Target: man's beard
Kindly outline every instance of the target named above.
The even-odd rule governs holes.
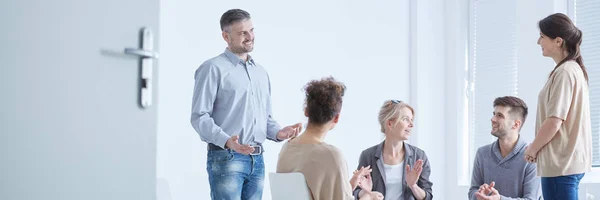
[[[247,46],[243,45],[243,44],[239,46],[234,46],[232,49],[231,48],[232,52],[237,53],[248,53],[252,51],[253,49],[253,43],[252,41],[252,45]]]
[[[491,133],[492,135],[499,138],[500,137],[502,137],[506,135],[507,133],[507,131],[503,129],[504,130],[499,130],[494,132],[493,130]]]

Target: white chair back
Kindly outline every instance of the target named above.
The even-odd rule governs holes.
[[[296,172],[291,173],[269,173],[269,177],[271,193],[273,200],[312,200],[311,196],[310,191],[306,183],[306,180],[302,173]]]

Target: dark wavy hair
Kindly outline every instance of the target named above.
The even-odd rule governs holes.
[[[337,81],[332,77],[327,77],[320,80],[315,80],[311,81],[305,85],[304,89],[306,96],[305,102],[307,117],[308,115],[309,122],[318,125],[323,124],[331,120],[340,113],[343,101],[342,99],[346,90],[346,86],[342,83]]]

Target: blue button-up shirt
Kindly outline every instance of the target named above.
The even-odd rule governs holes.
[[[234,135],[240,135],[239,143],[254,145],[263,143],[266,138],[277,142],[276,134],[281,129],[278,123],[272,118],[270,91],[270,81],[266,70],[249,57],[248,61],[244,61],[227,49],[223,53],[204,62],[195,72],[195,84],[192,104],[191,121],[192,126],[200,136],[201,140],[224,148],[227,140]]]

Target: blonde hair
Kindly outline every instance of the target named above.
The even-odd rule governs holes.
[[[400,114],[400,110],[403,108],[408,108],[412,113],[414,116],[414,109],[409,105],[401,101],[395,100],[386,100],[380,110],[378,118],[381,128],[381,132],[385,134],[386,126],[386,122],[390,120],[395,121],[398,123],[398,118]]]

